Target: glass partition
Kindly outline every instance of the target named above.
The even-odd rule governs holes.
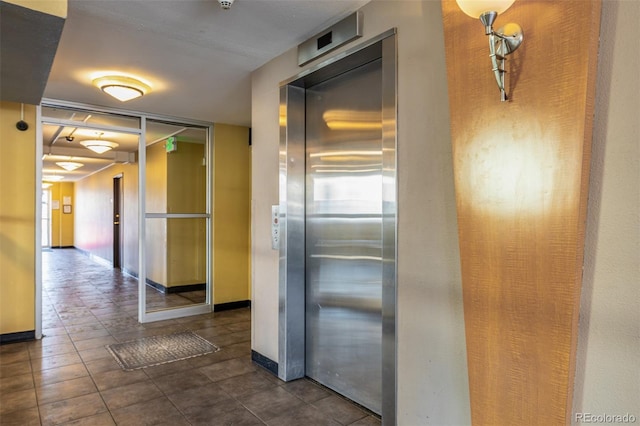
[[[73,210],[76,223],[84,232],[76,233],[74,244],[92,256],[138,279],[137,297],[139,322],[146,322],[210,312],[212,303],[211,290],[211,163],[212,155],[211,142],[212,124],[204,122],[175,119],[64,102],[45,100],[41,106],[42,164],[43,181],[76,182]],[[42,246],[51,245],[48,190],[42,190]],[[62,162],[81,163],[78,169],[65,169]],[[106,150],[95,149],[97,145],[108,146]]]
[[[202,304],[206,302],[207,267],[206,232],[207,224],[205,218],[147,218],[146,223],[146,270],[147,274],[146,299],[146,310],[151,311],[179,307],[196,304]]]
[[[145,172],[145,279],[146,283],[145,298],[145,312],[151,312],[203,304],[208,303],[209,263],[208,243],[210,224],[208,187],[209,165],[208,128],[148,119],[146,123]]]

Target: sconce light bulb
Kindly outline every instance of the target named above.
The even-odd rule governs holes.
[[[487,12],[494,12],[498,14],[501,14],[509,8],[516,0],[456,0],[457,4],[464,13],[473,18],[480,18],[480,16]]]

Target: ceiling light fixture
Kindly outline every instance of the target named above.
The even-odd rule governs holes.
[[[84,164],[77,162],[68,161],[65,161],[61,162],[56,162],[56,165],[68,171],[72,171],[77,169],[83,166]]]
[[[64,176],[60,175],[55,175],[55,174],[53,175],[43,175],[42,177],[43,181],[56,182],[64,179]]]
[[[102,154],[106,152],[119,146],[119,144],[110,141],[102,140],[101,138],[103,133],[100,133],[98,139],[93,139],[81,141],[80,144],[93,151],[99,154]]]
[[[93,151],[99,154],[102,154],[106,152],[119,146],[117,143],[99,139],[97,140],[89,140],[81,141],[80,144]]]
[[[493,25],[498,15],[504,12],[513,4],[515,0],[456,0],[457,4],[464,13],[473,18],[479,18],[485,29],[485,34],[489,36],[490,57],[492,62],[492,68],[499,89],[501,94],[501,101],[507,101],[508,99],[505,88],[505,66],[506,56],[510,54],[520,46],[523,40],[523,32],[521,27],[517,24],[513,23],[509,23],[496,31],[493,30]]]
[[[128,101],[143,96],[151,91],[151,87],[145,83],[136,78],[118,75],[110,75],[99,77],[93,80],[93,84],[104,92],[123,102]]]

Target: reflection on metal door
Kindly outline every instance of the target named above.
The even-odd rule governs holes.
[[[382,283],[383,279],[382,250],[383,173],[382,126],[382,64],[380,59],[306,89],[306,375],[376,412],[381,414],[382,392]]]

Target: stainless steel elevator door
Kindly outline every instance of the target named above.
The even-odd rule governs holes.
[[[377,60],[306,89],[306,375],[375,412],[381,413],[382,385],[382,82],[381,60]]]

